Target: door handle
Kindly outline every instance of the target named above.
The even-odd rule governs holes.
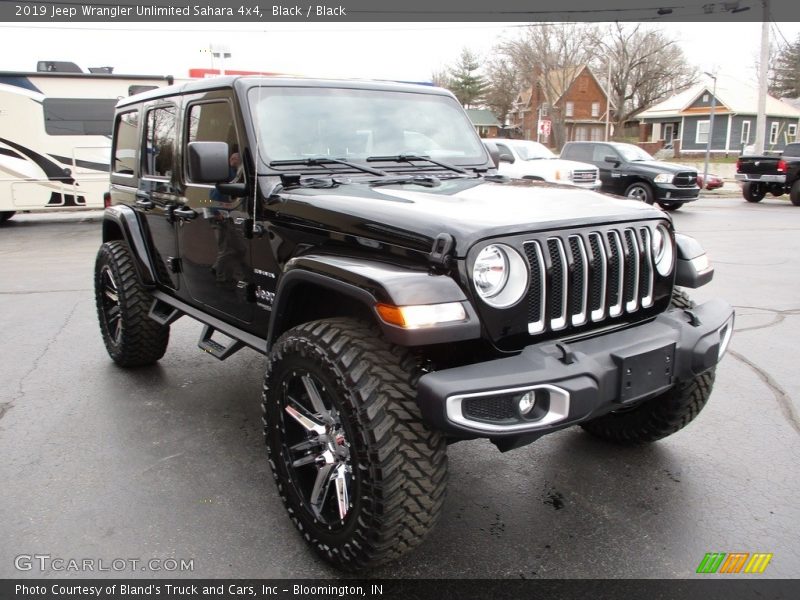
[[[155,207],[153,202],[150,198],[149,194],[142,192],[136,192],[136,200],[135,202],[136,206],[144,210],[149,210]]]
[[[177,218],[181,220],[193,220],[198,216],[198,212],[187,206],[182,206],[181,208],[176,208],[172,211],[172,215]]]

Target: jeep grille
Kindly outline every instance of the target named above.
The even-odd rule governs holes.
[[[643,226],[616,229],[574,232],[563,235],[554,235],[523,243],[530,270],[530,280],[527,297],[528,333],[533,334],[581,326],[589,322],[599,322],[654,306],[654,271],[650,228]]]

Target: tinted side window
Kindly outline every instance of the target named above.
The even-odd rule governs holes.
[[[563,158],[568,158],[571,160],[592,162],[592,146],[585,144],[571,144],[565,148],[566,152],[564,153]]]
[[[595,147],[593,153],[592,161],[597,162],[603,162],[606,156],[618,156],[617,152],[610,147],[605,145],[599,145]]]
[[[112,153],[112,171],[117,174],[130,175],[135,175],[135,162],[136,150],[138,146],[138,125],[139,117],[138,112],[134,112],[121,113],[117,118],[114,135],[114,145]]]
[[[231,180],[235,179],[237,170],[241,163],[239,155],[239,146],[231,108],[227,102],[210,102],[212,103],[193,104],[188,111],[188,122],[186,142],[207,141],[224,142],[228,144],[231,171]]]
[[[498,143],[497,146],[498,151],[502,154],[507,154],[511,156],[513,156],[513,154],[509,148],[509,147],[503,144]]]
[[[148,176],[169,178],[172,174],[176,142],[176,107],[161,107],[150,110],[147,114],[147,127],[145,147],[146,152],[143,163],[143,174]]]
[[[56,98],[46,98],[43,102],[43,110],[45,130],[48,135],[111,135],[114,113],[117,99]]]

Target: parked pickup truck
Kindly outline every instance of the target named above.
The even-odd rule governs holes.
[[[543,144],[533,141],[523,140],[496,139],[482,141],[492,156],[497,156],[497,169],[500,174],[516,179],[525,179],[567,184],[595,190],[601,187],[598,168],[591,164],[561,159]]]
[[[736,180],[742,182],[743,197],[749,202],[757,203],[761,201],[768,192],[777,197],[789,192],[791,203],[796,206],[800,206],[800,142],[788,144],[781,155],[743,156],[736,162]]]

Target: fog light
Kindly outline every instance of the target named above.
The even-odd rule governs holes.
[[[518,409],[520,416],[524,416],[529,414],[535,406],[536,402],[536,394],[534,390],[529,391],[522,396],[518,402]]]

